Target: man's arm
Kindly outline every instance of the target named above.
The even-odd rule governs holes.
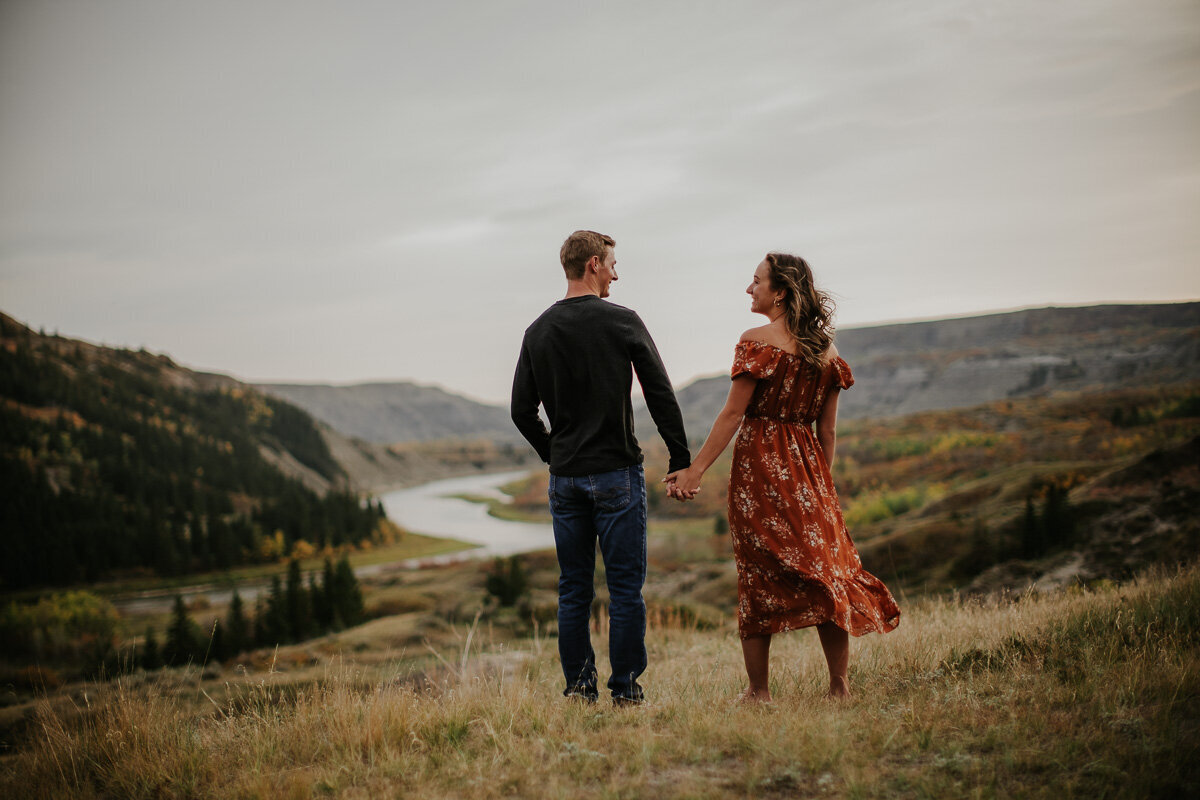
[[[545,463],[550,463],[551,458],[550,443],[550,435],[538,413],[540,398],[534,378],[530,357],[526,345],[522,342],[521,351],[515,372],[511,395],[510,414],[513,421],[520,432],[531,444]]]
[[[691,462],[681,412],[667,373],[654,343],[640,318],[634,314],[635,322],[631,345],[631,359],[650,414],[669,452],[668,473],[687,468]]]

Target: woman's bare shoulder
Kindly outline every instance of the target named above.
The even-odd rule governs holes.
[[[769,343],[767,336],[769,326],[760,326],[758,327],[749,329],[743,332],[739,338],[739,342],[749,342]]]

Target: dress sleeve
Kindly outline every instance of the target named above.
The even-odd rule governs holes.
[[[835,382],[840,389],[847,389],[854,385],[855,381],[848,364],[842,358],[838,357],[834,359],[833,365],[835,369]]]
[[[739,341],[735,348],[735,355],[731,371],[731,378],[747,375],[757,379],[765,379],[773,375],[779,363],[783,351],[760,342],[752,341]]]

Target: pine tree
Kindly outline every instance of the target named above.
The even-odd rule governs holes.
[[[1074,518],[1068,503],[1068,491],[1066,487],[1056,482],[1050,485],[1043,505],[1042,526],[1048,544],[1057,545],[1069,544],[1074,539]]]
[[[197,663],[202,659],[206,648],[201,631],[196,623],[191,619],[181,596],[176,595],[171,622],[167,632],[167,640],[163,655],[165,662],[169,665],[178,665],[193,661]]]
[[[142,651],[141,664],[145,670],[150,671],[160,669],[163,665],[162,657],[157,640],[152,629],[147,627]]]
[[[289,633],[292,641],[303,641],[309,637],[312,626],[312,614],[311,599],[304,585],[299,562],[296,558],[289,561],[285,594],[285,607],[287,616]]]
[[[336,566],[334,576],[333,604],[335,609],[335,614],[345,626],[353,626],[359,624],[364,616],[364,604],[361,588],[351,566],[347,555],[343,554]]]
[[[245,616],[243,600],[235,589],[231,599],[225,626],[226,657],[233,657],[245,651],[249,646],[251,633],[249,624]]]
[[[322,605],[325,616],[324,627],[328,630],[339,630],[345,627],[345,622],[338,613],[338,604],[336,598],[337,583],[335,569],[331,559],[326,558],[324,562],[323,571],[322,591],[323,597]]]
[[[312,609],[313,626],[316,633],[322,634],[329,630],[329,615],[325,592],[317,584],[315,571],[308,575],[308,590],[309,602]]]
[[[267,599],[264,617],[264,640],[262,644],[269,646],[288,643],[290,639],[288,627],[288,620],[281,582],[278,575],[272,577],[270,594]]]

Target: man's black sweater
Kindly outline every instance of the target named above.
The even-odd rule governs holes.
[[[631,310],[605,301],[593,294],[561,300],[549,308],[526,330],[514,378],[511,399],[511,416],[518,429],[550,466],[550,472],[559,476],[577,476],[608,471],[641,463],[644,458],[634,436],[631,396],[632,372],[637,373],[650,414],[670,452],[669,472],[688,467],[690,462],[682,416],[657,349],[639,316]],[[538,414],[539,403],[544,406],[551,426],[548,432]]]

